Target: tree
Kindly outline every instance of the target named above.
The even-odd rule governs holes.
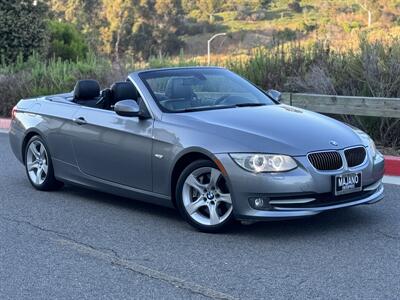
[[[82,58],[86,56],[88,49],[83,36],[81,32],[79,32],[73,24],[56,21],[51,21],[48,26],[49,28],[50,40],[48,54],[49,57],[55,57],[60,58],[64,60],[74,60],[78,58]]]
[[[118,64],[120,59],[120,53],[124,51],[121,48],[121,44],[127,41],[132,36],[132,28],[134,24],[135,11],[137,3],[131,0],[103,0],[102,17],[104,18],[105,24],[100,30],[103,44],[103,50],[107,53],[114,54]]]
[[[189,13],[197,8],[196,3],[195,1],[191,0],[181,0],[181,2],[182,8],[185,13],[185,14],[189,14]]]
[[[214,16],[217,11],[222,7],[223,3],[223,1],[219,0],[197,0],[197,6],[200,11],[205,14],[209,17],[209,22],[212,23],[214,22]]]
[[[153,23],[154,25],[154,31],[153,35],[157,44],[157,49],[159,54],[171,54],[178,51],[183,44],[177,36],[178,30],[181,24],[181,22],[183,11],[180,0],[156,0],[154,8],[155,8],[156,17]]]
[[[103,0],[49,0],[51,10],[54,16],[58,19],[74,24],[77,29],[84,34],[85,38],[90,46],[95,49],[99,48],[100,40],[99,38],[100,34],[99,30],[101,21],[100,14]]]
[[[15,1],[0,0],[0,54],[6,62],[14,62],[20,53],[25,59],[35,51],[43,54],[46,50],[47,41],[46,22],[48,14],[48,6],[40,0],[36,2],[32,1],[14,0]]]
[[[179,37],[182,19],[183,19],[183,11],[180,0],[141,0],[135,7],[134,24],[132,30],[132,34],[128,48],[136,56],[142,59],[146,59],[153,55],[169,55],[177,53],[183,44]]]
[[[98,15],[99,11],[100,11],[103,0],[49,0],[51,10],[55,13],[56,17],[61,18],[68,22],[75,24],[80,31],[88,24],[93,24],[93,22]]]
[[[372,10],[375,8],[376,4],[377,1],[365,0],[357,0],[357,4],[367,13],[368,17],[368,27],[370,27],[372,23]]]

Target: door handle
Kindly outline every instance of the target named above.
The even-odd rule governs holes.
[[[88,123],[87,122],[84,117],[78,117],[80,118],[75,118],[74,117],[73,122],[79,125],[83,125]]]

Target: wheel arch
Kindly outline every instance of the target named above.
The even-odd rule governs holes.
[[[25,158],[26,147],[30,139],[35,136],[39,136],[39,137],[43,138],[43,136],[40,131],[35,129],[28,130],[24,137],[22,142],[21,151],[23,163],[25,164],[25,162],[26,156]]]
[[[194,161],[202,159],[212,161],[218,165],[219,162],[214,155],[210,152],[206,150],[199,148],[191,148],[184,151],[179,155],[175,161],[171,170],[170,179],[171,177],[170,184],[171,198],[174,206],[176,206],[175,191],[176,187],[179,177],[182,172],[188,165]]]

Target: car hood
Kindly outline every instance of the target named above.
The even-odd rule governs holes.
[[[253,152],[260,151],[270,153],[279,153],[295,156],[304,155],[310,152],[331,149],[341,149],[352,146],[363,144],[360,136],[346,124],[320,114],[286,105],[269,105],[260,107],[248,107],[192,112],[178,115],[187,120],[186,124],[192,123],[199,130],[206,131],[213,136],[212,143],[218,143],[218,136],[223,144],[213,148],[214,152],[235,152],[246,151]]]

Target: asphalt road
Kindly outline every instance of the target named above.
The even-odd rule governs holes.
[[[197,232],[183,222],[176,211],[105,194],[68,186],[57,192],[46,193],[35,191],[29,184],[22,167],[12,154],[5,134],[0,133],[0,299],[178,299],[204,299],[208,298],[223,299],[299,299],[310,298],[333,299],[345,298],[358,299],[400,299],[400,186],[386,185],[386,198],[380,203],[337,211],[306,219],[278,222],[259,223],[249,226],[234,225],[228,233],[215,235]]]

